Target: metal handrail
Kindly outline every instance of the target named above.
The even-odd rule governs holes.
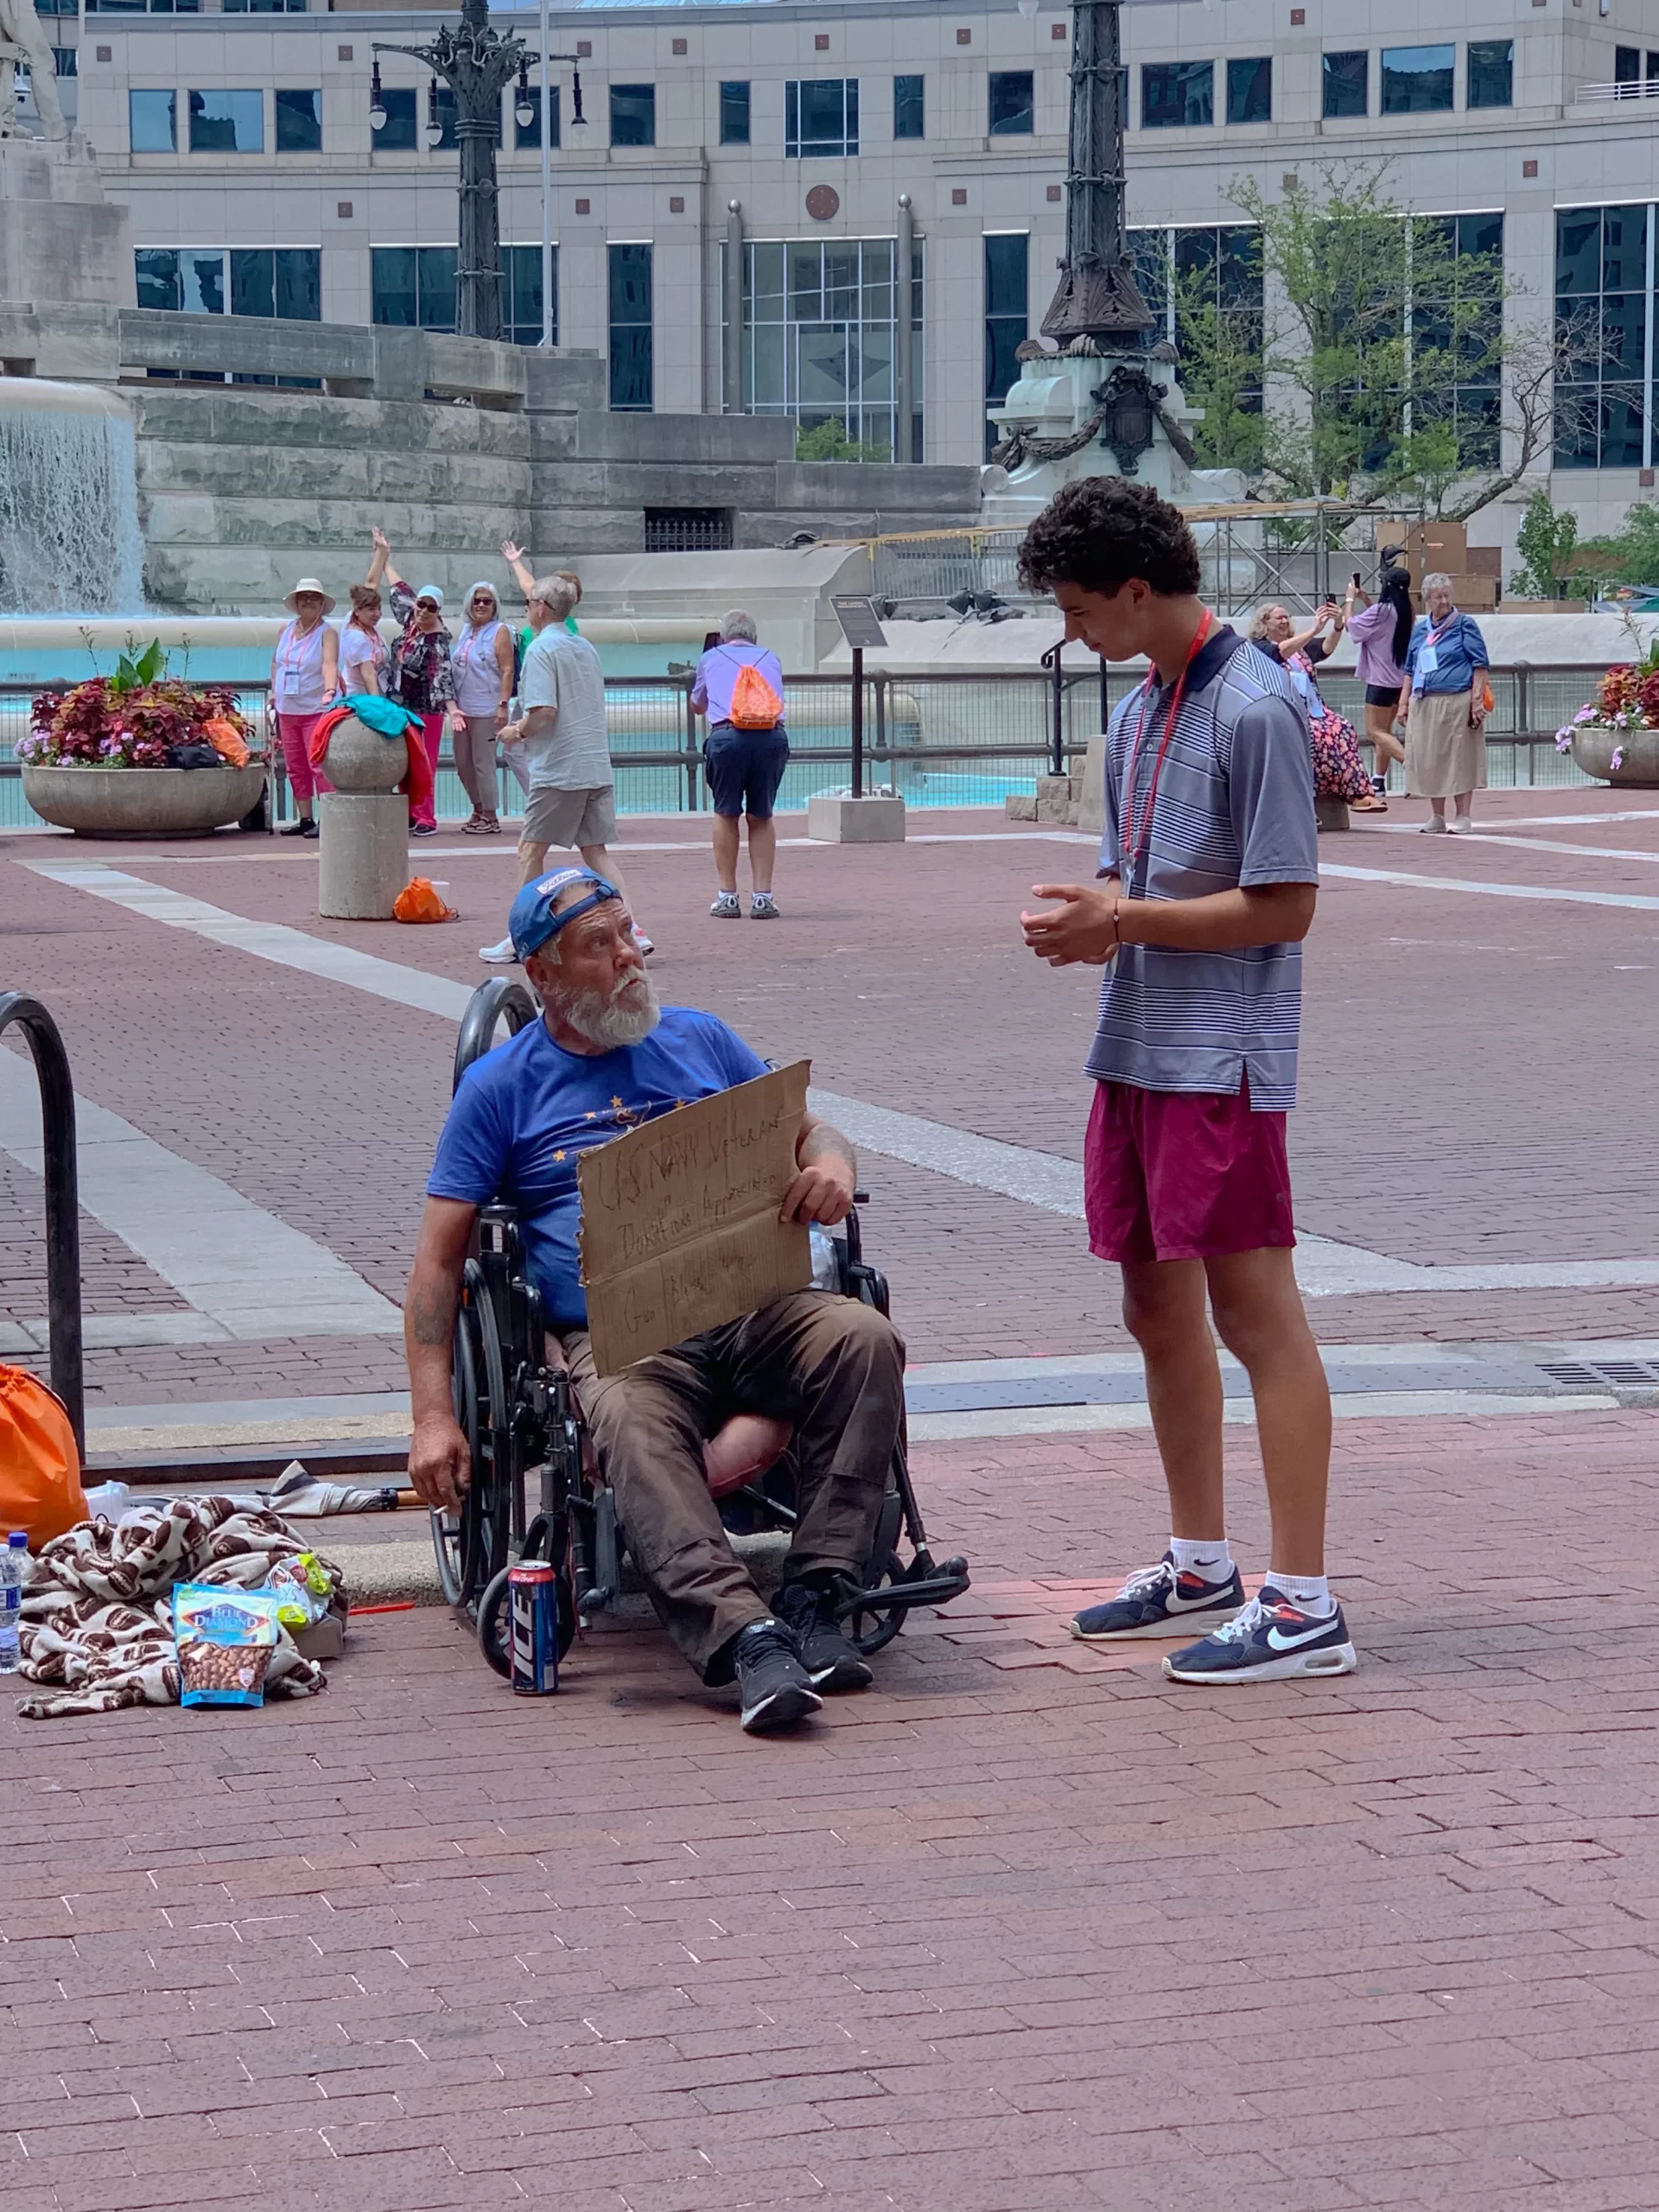
[[[86,1451],[78,1177],[74,1095],[68,1060],[56,1022],[45,1007],[28,994],[14,991],[0,995],[0,1033],[13,1024],[22,1029],[33,1058],[41,1101],[47,1238],[47,1270],[51,1386],[67,1409],[83,1465]]]

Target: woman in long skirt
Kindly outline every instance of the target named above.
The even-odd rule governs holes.
[[[1401,707],[1406,734],[1406,767],[1409,795],[1428,799],[1433,813],[1421,828],[1424,833],[1466,832],[1472,829],[1471,804],[1474,790],[1485,788],[1488,652],[1479,626],[1454,606],[1450,576],[1438,572],[1424,578],[1425,613],[1414,625],[1406,664],[1411,687]],[[1453,799],[1454,817],[1448,826],[1445,802]]]

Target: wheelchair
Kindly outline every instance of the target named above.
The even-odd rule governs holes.
[[[537,1560],[555,1568],[559,1658],[564,1658],[582,1620],[614,1606],[622,1592],[626,1541],[613,1494],[595,1461],[567,1374],[547,1360],[542,1301],[525,1272],[520,1230],[511,1206],[482,1207],[465,1270],[453,1345],[453,1407],[469,1449],[470,1482],[458,1512],[429,1511],[439,1575],[447,1600],[473,1622],[483,1656],[499,1675],[508,1675],[508,1576],[513,1565]],[[934,1560],[912,1485],[902,1423],[869,1556],[839,1611],[847,1634],[867,1656],[888,1644],[913,1606],[942,1607],[969,1588],[969,1565],[961,1556]],[[725,1524],[734,1535],[791,1529],[796,1519],[788,1445],[771,1464],[709,1481]],[[479,987],[461,1019],[453,1083],[492,1047],[500,1023],[515,1033],[541,1014],[524,986],[499,976]],[[841,1293],[889,1313],[887,1280],[864,1260],[856,1205],[842,1236],[830,1238]]]

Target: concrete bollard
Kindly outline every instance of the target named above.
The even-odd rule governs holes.
[[[810,839],[834,843],[904,842],[905,837],[906,803],[899,798],[871,796],[858,798],[820,793],[809,798],[807,834]]]
[[[319,913],[323,918],[391,919],[395,899],[409,879],[408,802],[392,789],[407,770],[407,750],[403,740],[387,740],[352,717],[332,732],[323,768],[335,789],[319,798]]]

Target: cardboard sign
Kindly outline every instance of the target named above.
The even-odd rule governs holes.
[[[594,1363],[602,1376],[811,1284],[811,1263],[808,1228],[779,1221],[779,1207],[798,1171],[795,1156],[810,1066],[804,1060],[682,1108],[582,1154],[577,1168],[582,1211],[580,1248]]]

